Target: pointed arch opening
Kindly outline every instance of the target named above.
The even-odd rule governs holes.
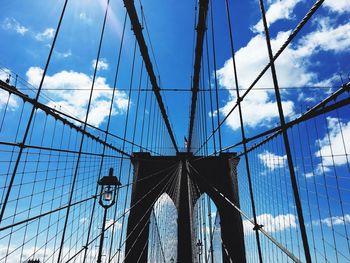
[[[193,262],[197,263],[216,262],[223,263],[223,248],[221,236],[220,216],[216,205],[212,199],[208,195],[204,193],[199,198],[196,203],[194,207],[193,214],[193,242],[192,246],[193,250]]]
[[[170,262],[177,262],[177,251],[178,235],[177,231],[178,227],[178,213],[175,205],[173,201],[168,194],[164,193],[157,199],[154,205],[151,212],[149,224],[148,251],[148,257],[147,262],[151,263]]]

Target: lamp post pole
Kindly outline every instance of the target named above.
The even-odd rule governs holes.
[[[97,263],[102,263],[102,253],[104,240],[105,232],[105,228],[107,217],[107,209],[109,208],[104,208],[104,215],[102,224],[102,228],[100,238],[99,250],[98,254]]]
[[[107,210],[115,204],[116,192],[117,187],[121,185],[117,177],[113,176],[113,168],[109,168],[109,175],[102,178],[98,181],[98,185],[100,185],[101,189],[99,199],[99,204],[103,207],[104,211],[104,213],[101,232],[100,237],[99,250],[98,252],[97,263],[102,263],[102,256],[103,246],[105,235],[105,229],[107,218]]]

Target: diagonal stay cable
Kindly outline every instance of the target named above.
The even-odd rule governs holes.
[[[324,101],[323,101],[307,111],[300,116],[289,122],[285,124],[285,128],[290,128],[295,125],[315,117],[317,117],[317,116],[342,107],[346,105],[350,104],[350,99],[348,98],[344,98],[346,99],[341,100],[330,105],[326,106],[325,105]],[[282,126],[278,126],[273,128],[246,139],[246,142],[250,142],[255,140],[273,133],[273,134],[278,133],[279,135],[282,131]],[[223,149],[223,152],[236,147],[243,144],[243,140],[232,145],[228,146]],[[331,95],[332,99],[333,100],[337,100],[336,96],[332,96],[336,94]],[[349,90],[350,86],[349,82],[345,87]]]
[[[301,263],[300,259],[299,259],[290,251],[276,240],[266,231],[259,225],[255,225],[253,220],[246,214],[236,205],[228,198],[223,194],[215,187],[210,184],[187,160],[186,166],[189,176],[191,176],[191,172],[189,171],[189,167],[190,168],[201,178],[204,183],[210,187],[222,198],[230,205],[236,210],[248,221],[255,227],[253,228],[255,231],[259,231],[263,234],[273,243],[286,254],[289,258],[295,262]]]
[[[104,14],[103,22],[100,34],[99,42],[98,47],[92,80],[91,86],[91,90],[89,96],[83,127],[83,131],[86,131],[90,110],[92,103],[93,92],[95,87],[95,82],[97,75],[99,59],[100,59],[101,52],[105,29],[108,13],[110,6],[110,0],[107,0],[105,9]],[[62,255],[65,239],[66,231],[70,214],[71,207],[69,205],[66,212],[66,217],[64,223],[64,229],[61,237],[60,248],[58,255],[57,262],[60,262]],[[81,159],[81,155],[79,152],[77,159],[72,181],[71,185],[71,189],[68,204],[70,205],[73,199],[73,194],[78,174]],[[85,138],[85,134],[82,134],[80,142],[79,151],[81,152],[83,149]]]
[[[55,213],[59,211],[67,208],[67,205],[66,205],[41,214],[16,222],[10,225],[5,226],[0,228],[0,232],[13,227],[32,221],[48,215],[51,214]],[[128,186],[128,185],[132,185],[138,183],[138,182],[146,180],[154,176],[164,172],[173,168],[178,164],[176,163],[166,168],[151,174],[147,176],[133,182],[127,185],[122,185],[118,188],[123,188]],[[76,202],[71,204],[73,206],[86,202],[90,200],[98,197],[100,195],[94,195],[92,196]]]
[[[131,155],[115,147],[111,144],[106,144],[103,140],[87,131],[87,130],[64,118],[61,116],[65,116],[72,119],[74,121],[80,122],[83,126],[84,122],[81,121],[70,116],[69,115],[52,108],[37,101],[28,97],[27,95],[17,90],[0,80],[0,88],[4,89],[5,90],[18,96],[25,101],[31,103],[34,107],[34,109],[39,109],[58,120],[60,120],[63,124],[67,125],[72,128],[81,133],[85,136],[90,138],[102,144],[103,145],[105,144],[110,148],[118,152],[123,155],[130,157],[131,157]],[[86,122],[86,127],[92,126],[87,123]],[[24,145],[25,143],[26,142],[21,143]],[[21,144],[18,145],[21,146]]]
[[[157,219],[154,211],[154,207],[152,210],[152,215],[153,213],[155,223],[157,236],[159,240],[161,251],[162,257],[163,255],[164,262],[166,262],[165,258],[164,249],[161,239],[160,232],[159,234],[159,229]]]
[[[163,188],[159,195],[154,200],[150,206],[148,208],[145,213],[126,238],[123,242],[119,248],[119,250],[120,250],[123,245],[124,245],[131,235],[136,229],[140,224],[145,217],[151,209],[153,210],[155,204],[159,198],[165,191],[168,188],[172,187],[174,184],[178,174],[179,168],[178,166],[174,172],[173,170],[173,173],[171,177],[164,187]],[[128,252],[125,256],[124,261],[123,259],[123,263],[127,257],[139,238],[150,220],[150,218],[149,218],[139,233],[138,237],[136,239],[133,243],[130,250]],[[117,251],[113,256],[111,259],[113,259],[118,252],[121,252],[119,251]]]
[[[325,0],[317,0],[314,4],[309,10],[303,18],[291,33],[286,40],[275,54],[270,62],[264,67],[260,73],[241,97],[240,100],[243,101],[244,99],[257,83],[267,71],[271,66],[272,63],[276,61],[276,60],[282,53],[288,45],[289,45],[299,32],[310,19],[313,15],[315,13]],[[225,116],[221,121],[214,131],[211,134],[199,148],[195,154],[205,145],[203,144],[207,144],[210,139],[220,128],[236,108],[238,106],[238,102],[236,102],[234,106],[231,109]]]
[[[62,11],[61,12],[59,20],[50,49],[49,53],[42,76],[40,82],[36,96],[34,100],[36,102],[38,102],[43,85],[46,75],[51,59],[59,32],[61,27],[62,22],[66,9],[68,1],[69,0],[65,0]],[[20,146],[20,150],[17,157],[10,180],[6,193],[3,205],[1,208],[0,215],[0,224],[1,222],[5,212],[7,202],[10,196],[10,195],[17,171],[19,164],[24,148]],[[36,108],[32,107],[26,127],[24,133],[21,145],[25,144],[27,139],[32,122],[33,119],[35,114]]]
[[[152,63],[149,55],[148,50],[142,31],[142,27],[139,20],[134,4],[134,0],[123,0],[124,4],[129,16],[135,36],[139,46],[140,51],[152,85],[152,89],[155,95],[164,121],[168,131],[170,137],[176,152],[179,152],[173,132],[166,112],[165,106],[162,99],[159,86],[154,72]]]
[[[111,228],[114,225],[128,213],[133,209],[144,199],[150,194],[163,182],[168,178],[171,176],[170,171],[166,177],[165,175],[163,179],[162,179],[154,186],[142,197],[134,204],[128,209],[124,212],[111,224],[107,227],[106,227],[104,232],[105,232]],[[86,249],[84,245],[76,254],[75,254],[66,262],[68,262],[74,258],[82,252],[82,251]],[[89,242],[89,243],[85,245],[88,246],[90,245],[100,237],[102,233],[100,233],[92,239]]]
[[[77,130],[86,134],[86,136],[90,137],[96,140],[102,141],[101,139],[93,135],[87,131],[82,131],[81,127],[75,124],[76,123],[84,124],[84,121],[67,113],[39,102],[31,98],[26,94],[13,87],[6,83],[0,80],[0,88],[6,91],[19,97],[25,101],[31,103],[35,108],[43,110],[45,113],[50,115],[57,119],[61,120],[65,124]],[[137,147],[140,147],[140,149],[144,150],[157,154],[157,153],[141,145],[132,142],[106,130],[100,128],[93,125],[89,123],[86,123],[87,127],[105,134],[116,139],[120,140]],[[111,145],[106,142],[104,143],[108,146]],[[62,117],[68,118],[68,120]],[[126,153],[123,154],[126,155]],[[85,89],[88,90],[90,89]]]
[[[345,98],[336,102],[334,102],[330,105],[326,105],[328,102],[337,100],[337,97],[350,90],[350,81],[349,83],[344,84],[341,88],[331,95],[313,107],[309,109],[304,113],[298,117],[291,121],[286,123],[284,127],[278,126],[258,134],[251,137],[245,139],[246,143],[253,141],[262,137],[267,136],[260,142],[255,144],[247,150],[247,154],[248,153],[255,149],[266,142],[272,139],[278,135],[282,133],[283,129],[288,129],[296,125],[305,121],[313,118],[325,113],[335,110],[350,104],[350,98]],[[231,149],[241,145],[245,142],[243,140],[231,145],[226,147],[222,149],[222,152],[225,152]],[[199,157],[195,160],[199,160],[208,157],[212,156],[216,153],[215,152],[203,157]],[[245,154],[244,151],[236,155],[239,157]]]
[[[110,157],[118,159],[119,158],[123,158],[120,156],[112,155],[108,155],[100,153],[88,152],[83,151],[81,152],[74,150],[64,149],[41,146],[38,146],[26,144],[25,144],[21,146],[24,148],[33,149],[48,151],[61,152],[75,154],[79,154],[93,156],[99,156]],[[17,143],[0,141],[0,145],[15,146],[19,147],[19,144]],[[130,157],[127,158],[131,158],[131,155]]]

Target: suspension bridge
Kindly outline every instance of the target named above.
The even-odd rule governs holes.
[[[193,35],[192,58],[187,87],[164,87],[155,43],[152,39],[155,11],[148,8],[146,1],[120,0],[101,0],[94,16],[99,22],[97,31],[87,37],[94,38],[92,73],[88,75],[61,67],[62,72],[53,66],[59,60],[72,55],[59,53],[68,28],[75,28],[66,20],[77,13],[75,0],[62,0],[53,5],[55,15],[49,12],[56,26],[49,32],[35,35],[33,41],[49,40],[41,67],[32,67],[24,74],[7,65],[0,67],[0,262],[128,262],[197,263],[233,262],[350,262],[350,83],[350,79],[330,66],[336,77],[327,82],[303,81],[299,65],[290,65],[286,74],[281,65],[295,63],[295,58],[307,48],[326,52],[322,59],[326,61],[330,49],[339,55],[340,68],[348,70],[349,53],[342,54],[337,48],[350,42],[348,34],[339,34],[340,28],[348,26],[349,18],[346,9],[325,9],[340,7],[323,0],[305,2],[294,1],[299,10],[289,30],[279,40],[271,24],[276,20],[271,14],[278,6],[291,1],[251,1],[251,15],[259,17],[253,29],[256,41],[261,41],[250,52],[257,48],[263,59],[245,52],[237,29],[245,25],[239,3],[227,0],[216,1],[204,0],[192,1],[192,24],[187,25]],[[14,29],[24,36],[29,29],[6,17],[2,30]],[[115,24],[116,7],[120,14],[118,31],[109,26]],[[346,23],[325,27],[336,19],[343,19]],[[286,84],[286,77],[297,74],[293,84]],[[91,22],[84,12],[78,16],[91,26]],[[332,35],[332,41],[321,41],[327,32]],[[69,43],[82,41],[72,33]],[[307,41],[316,35],[317,42],[310,46]],[[244,74],[242,64],[247,65],[251,74]],[[321,20],[326,21],[313,31],[312,27]],[[226,50],[225,64],[219,50]],[[102,70],[109,68],[111,74],[105,77]],[[255,61],[258,65],[257,73],[252,69]],[[1,59],[7,52],[1,47]],[[177,127],[186,127],[181,135]],[[181,124],[171,121],[174,115]],[[292,19],[288,13],[283,19]],[[22,60],[17,56],[10,60]],[[181,49],[170,52],[181,53]]]

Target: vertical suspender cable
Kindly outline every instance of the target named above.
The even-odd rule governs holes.
[[[214,126],[214,122],[213,105],[212,92],[210,72],[209,52],[208,41],[208,36],[206,33],[206,48],[207,64],[208,78],[209,94],[210,104],[211,118],[211,122],[212,134],[214,134],[214,130],[215,130]],[[217,154],[216,147],[216,143],[215,134],[213,137],[213,144],[215,156]]]
[[[1,210],[0,215],[0,223],[2,221],[6,207],[11,191],[12,187],[16,174],[20,161],[24,148],[26,141],[35,112],[36,109],[35,105],[33,105],[26,128],[24,134],[22,141],[19,145],[20,149],[15,163],[11,178],[9,184]],[[38,89],[35,99],[35,102],[38,101],[43,85],[44,81],[51,59],[56,42],[58,34],[60,30],[62,21],[64,16],[68,0],[65,0],[63,8],[60,17],[49,53],[45,66],[41,80]]]
[[[127,14],[125,13],[123,28],[121,40],[118,55],[116,70],[113,87],[113,91],[110,106],[107,124],[104,141],[106,144],[107,140],[109,131],[112,112],[113,108],[115,92],[116,92],[116,87],[119,70],[122,51],[124,40],[125,30],[126,24]],[[90,235],[93,221],[96,204],[96,199],[94,199],[94,202],[90,218],[89,226],[87,236],[86,244],[87,244],[89,243]],[[98,178],[100,178],[102,170],[104,160],[104,156],[106,148],[106,147],[105,143],[103,146],[103,150],[100,165]],[[87,252],[88,246],[86,245],[85,248],[83,260],[83,263],[86,261]],[[98,190],[98,186],[96,186],[95,195],[96,195]]]
[[[85,133],[83,133],[81,138],[78,157],[77,156],[77,161],[71,187],[70,192],[67,211],[65,219],[64,227],[61,239],[60,248],[59,250],[57,262],[59,263],[61,259],[62,255],[62,252],[64,244],[65,235],[68,222],[71,205],[77,176],[81,157],[81,153],[83,148],[85,136]],[[86,130],[88,118],[92,100],[92,96],[94,89],[95,82],[96,78],[98,65],[101,51],[102,45],[105,29],[106,22],[109,8],[109,4],[110,0],[107,0],[107,3],[105,11],[104,17],[99,43],[96,61],[94,69],[94,71],[89,99],[86,112],[85,119],[83,126],[83,131],[85,132]]]
[[[255,232],[258,251],[259,259],[260,262],[263,262],[262,258],[261,247],[259,236],[259,230],[258,232],[259,226],[257,219],[256,210],[254,197],[252,183],[250,170],[249,161],[247,150],[247,146],[245,134],[244,124],[242,110],[241,100],[240,95],[239,88],[237,71],[235,58],[235,54],[233,40],[231,23],[231,19],[228,0],[225,0],[229,31],[230,39],[230,43],[232,59],[234,72],[237,101],[238,106],[239,110],[239,115],[241,130],[241,134],[243,143],[244,151],[245,163],[248,180],[249,190],[253,214],[253,218],[255,226]]]
[[[264,27],[265,34],[267,47],[270,61],[272,78],[273,80],[274,87],[276,99],[282,131],[283,138],[286,152],[291,182],[297,211],[303,244],[306,262],[311,263],[311,258],[304,219],[303,214],[302,206],[299,193],[298,188],[291,152],[289,140],[285,124],[285,120],[284,116],[279,88],[272,50],[270,39],[269,30],[268,28],[263,0],[259,0],[261,14]]]
[[[220,153],[222,150],[221,132],[220,123],[219,102],[218,88],[217,71],[216,59],[215,44],[214,22],[213,14],[212,1],[212,0],[208,0],[210,1],[210,7],[211,25],[212,41],[213,59],[214,71],[215,91],[216,103],[217,123],[218,127],[219,147]]]

